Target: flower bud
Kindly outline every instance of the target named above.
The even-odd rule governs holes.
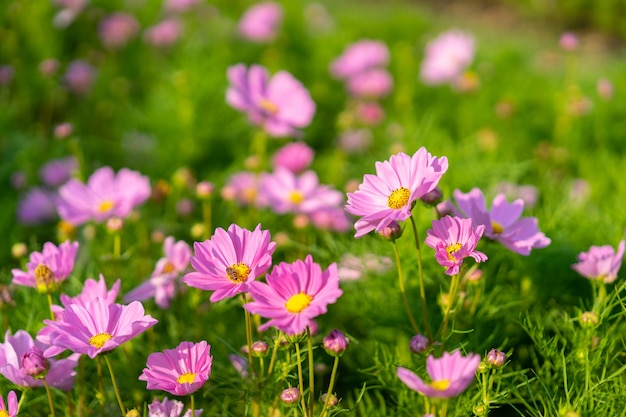
[[[140,417],[140,414],[138,410],[136,409],[132,409],[127,412],[125,417]]]
[[[202,181],[197,184],[196,189],[196,194],[198,198],[202,199],[206,199],[210,198],[213,194],[215,190],[215,185],[207,181]]]
[[[503,366],[506,359],[506,357],[505,353],[494,348],[490,350],[487,354],[486,358],[486,362],[491,366],[495,367],[499,367]]]
[[[390,241],[394,241],[401,236],[402,232],[402,228],[396,221],[392,221],[389,225],[383,228],[379,233],[379,235],[386,239]]]
[[[262,341],[256,341],[252,343],[252,355],[256,357],[265,357],[268,351],[268,345],[266,342]]]
[[[335,329],[330,332],[330,334],[323,339],[323,346],[326,351],[329,355],[337,357],[342,355],[349,345],[349,340],[340,330]]]
[[[280,395],[280,398],[283,403],[288,405],[295,404],[299,400],[300,394],[298,389],[294,387],[284,389]]]
[[[428,338],[420,334],[416,334],[411,340],[409,346],[411,352],[417,354],[419,354],[423,352],[427,349],[429,345],[429,341]]]
[[[118,232],[123,229],[124,225],[124,220],[120,218],[116,217],[111,217],[113,218],[108,219],[106,225],[108,232],[113,233]]]
[[[420,197],[421,201],[427,205],[430,206],[434,206],[438,204],[442,201],[443,197],[443,193],[439,187],[434,187],[436,188]]]
[[[321,402],[325,404],[328,397],[328,406],[331,407],[335,407],[338,403],[338,398],[333,394],[326,393],[321,396]]]
[[[584,328],[592,328],[598,325],[599,322],[599,318],[596,312],[588,311],[581,314],[580,319],[581,326]]]
[[[22,366],[27,374],[35,378],[40,377],[40,378],[44,377],[48,370],[50,366],[49,360],[44,357],[42,350],[35,346],[33,346],[22,356],[21,360]]]

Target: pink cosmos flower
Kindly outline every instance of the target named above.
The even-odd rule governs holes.
[[[600,246],[591,246],[588,252],[583,252],[578,255],[578,262],[571,267],[584,277],[593,280],[601,281],[608,284],[614,282],[617,278],[618,272],[621,267],[626,243],[623,239],[619,244],[616,252],[610,245]]]
[[[352,96],[371,98],[380,98],[388,96],[391,92],[394,84],[392,76],[387,70],[377,68],[375,69],[371,69],[353,76],[347,81],[347,90]]]
[[[91,90],[96,74],[95,68],[83,60],[73,60],[68,66],[64,75],[64,82],[68,89],[73,92],[80,95],[85,95]]]
[[[433,228],[428,230],[425,243],[436,251],[435,257],[438,263],[446,268],[446,275],[457,275],[465,257],[471,257],[477,262],[483,262],[488,259],[484,253],[475,250],[477,244],[483,234],[485,227],[483,224],[476,227],[472,227],[472,220],[456,217],[446,216],[439,220],[433,220],[432,225]]]
[[[200,4],[201,0],[165,0],[164,7],[167,12],[172,12],[181,13],[193,9],[196,5]]]
[[[299,134],[298,129],[308,126],[312,119],[315,112],[315,104],[304,86],[290,74],[285,71],[279,71],[270,79],[268,72],[265,68],[259,65],[252,65],[249,69],[243,64],[238,64],[228,68],[227,74],[230,85],[226,94],[226,101],[232,107],[246,113],[251,123],[262,128],[272,137],[290,136]]]
[[[35,225],[47,223],[58,218],[57,209],[57,203],[58,197],[55,192],[42,187],[33,187],[26,192],[20,199],[18,203],[17,214],[17,218],[20,223],[26,225]]]
[[[75,368],[78,363],[79,355],[74,354],[64,359],[45,359],[43,356],[47,346],[40,342],[33,340],[30,334],[23,330],[18,330],[13,337],[8,329],[5,334],[4,343],[0,343],[0,373],[14,384],[21,387],[44,387],[44,380],[30,375],[45,375],[46,381],[50,386],[66,391],[71,390],[74,384],[74,378],[76,374]],[[39,358],[43,363],[38,367],[41,372],[32,373],[30,369],[35,362],[34,358]]]
[[[322,271],[320,265],[314,262],[312,256],[308,255],[304,261],[298,260],[293,263],[289,264],[283,262],[276,266],[266,277],[267,283],[255,282],[251,284],[250,291],[253,301],[244,305],[245,309],[254,314],[271,319],[259,327],[260,332],[270,327],[274,327],[288,334],[299,334],[303,332],[311,325],[314,318],[326,312],[328,305],[334,303],[343,294],[340,289],[336,263],[331,264],[326,270]]]
[[[100,22],[98,30],[101,41],[106,48],[111,49],[119,49],[124,46],[138,34],[140,27],[135,17],[127,13],[119,12],[108,15]]]
[[[124,302],[137,301],[142,301],[150,298],[154,298],[156,303],[160,308],[165,309],[169,308],[170,302],[175,295],[178,284],[178,280],[181,275],[186,272],[190,262],[191,254],[191,248],[186,242],[182,241],[175,242],[174,237],[170,236],[164,240],[164,249],[165,257],[158,260],[155,269],[152,274],[151,278],[126,294],[124,298]]]
[[[7,402],[5,406],[4,396],[0,396],[0,414],[4,413],[8,417],[17,417],[18,413],[18,404],[17,397],[14,391],[9,391],[7,398]]]
[[[71,179],[59,189],[60,200],[58,210],[62,219],[75,226],[80,225],[91,220],[100,223],[114,217],[123,218],[127,217],[135,207],[143,203],[149,198],[151,191],[149,178],[135,171],[123,168],[116,175],[111,167],[103,167],[94,172],[85,184],[75,179]]]
[[[362,40],[347,46],[341,55],[332,62],[330,66],[330,72],[334,78],[347,80],[356,75],[377,67],[383,67],[389,64],[389,52],[387,47],[382,41]]]
[[[484,234],[487,238],[498,241],[510,250],[523,255],[529,255],[532,249],[542,248],[548,246],[551,240],[538,230],[537,219],[529,217],[520,218],[525,205],[521,198],[508,203],[504,194],[497,195],[493,201],[491,210],[487,210],[484,196],[481,190],[474,187],[469,193],[465,194],[458,190],[454,190],[454,197],[459,208],[456,214],[461,217],[471,218],[475,227],[481,225],[485,226]]]
[[[78,167],[78,162],[75,157],[72,156],[63,158],[50,160],[39,169],[39,175],[44,184],[51,187],[57,187],[67,182]]]
[[[424,60],[422,64],[420,75],[423,82],[429,85],[434,85],[448,83],[455,83],[471,63],[474,57],[475,50],[474,39],[470,35],[458,30],[451,30],[440,35],[427,45]]]
[[[74,304],[84,306],[89,302],[97,298],[103,299],[108,304],[114,304],[119,291],[122,280],[118,279],[112,285],[110,291],[108,288],[104,276],[100,273],[98,281],[89,277],[85,282],[81,291],[78,295],[71,297],[65,294],[60,294],[60,300],[63,306],[63,307],[53,305],[53,311],[57,314],[61,313],[67,306]]]
[[[392,268],[393,263],[390,257],[380,257],[372,253],[365,254],[361,257],[348,253],[341,256],[338,268],[338,276],[341,281],[352,281],[360,279],[366,274],[374,274],[379,275],[383,274]]]
[[[320,185],[317,175],[314,171],[309,170],[299,175],[297,175],[287,169],[278,166],[272,174],[262,174],[260,190],[265,199],[275,212],[279,214],[292,213],[303,213],[308,214],[323,208],[339,206],[343,200],[342,193],[333,189],[326,185]]]
[[[476,371],[480,362],[480,355],[471,353],[464,357],[458,350],[451,354],[445,351],[441,358],[436,358],[431,354],[426,361],[426,368],[429,376],[432,382],[427,383],[411,371],[405,368],[399,367],[397,370],[397,375],[401,381],[411,389],[424,395],[431,398],[449,398],[454,397],[465,391],[474,379]]]
[[[182,31],[182,26],[179,20],[175,18],[168,18],[146,29],[143,36],[145,42],[156,47],[166,47],[172,45],[180,38]]]
[[[96,298],[84,305],[74,304],[68,305],[61,315],[56,321],[44,320],[46,326],[40,331],[48,335],[51,345],[58,348],[68,349],[76,353],[86,354],[92,359],[100,353],[112,350],[123,343],[135,337],[156,324],[157,320],[148,315],[144,315],[144,309],[141,303],[136,301],[128,305],[110,304],[104,299]],[[48,357],[57,353],[48,349],[44,355]]]
[[[309,214],[310,219],[312,223],[317,229],[324,230],[328,230],[338,232],[346,232],[351,228],[352,222],[343,208],[338,206],[329,206],[327,207],[323,207],[314,211]]]
[[[255,42],[264,43],[273,41],[277,36],[283,17],[283,11],[281,5],[275,2],[268,1],[256,4],[250,7],[243,15],[238,25],[238,31],[241,36],[246,39]]]
[[[32,287],[43,293],[49,293],[57,289],[67,278],[72,272],[78,248],[78,242],[66,241],[57,247],[57,246],[50,242],[44,243],[43,252],[31,252],[28,264],[26,264],[27,270],[26,272],[19,269],[12,270],[14,284]]]
[[[166,397],[160,402],[155,398],[152,403],[148,407],[148,417],[191,417],[192,413],[192,409],[188,409],[185,413],[181,415],[181,414],[185,405],[181,402],[176,400],[170,400]],[[200,416],[203,410],[201,409],[197,409],[194,414],[196,417]]]
[[[260,199],[259,191],[260,177],[255,173],[243,171],[233,174],[227,181],[226,185],[222,188],[221,193],[222,198],[228,201],[234,201],[241,206],[249,206],[253,205],[262,206],[264,205]]]
[[[405,221],[410,215],[415,201],[425,194],[433,190],[448,167],[447,157],[435,158],[422,146],[412,157],[404,153],[399,153],[391,157],[389,161],[376,162],[376,175],[366,174],[358,190],[353,193],[348,193],[348,202],[345,208],[347,212],[356,216],[363,216],[355,224],[356,233],[354,237],[359,238],[372,231],[380,232],[394,221]]]
[[[194,247],[195,256],[191,257],[191,263],[196,272],[187,273],[182,280],[189,286],[205,290],[214,290],[209,301],[214,302],[242,293],[248,292],[252,282],[266,272],[272,261],[272,255],[276,246],[275,242],[270,242],[270,232],[262,229],[260,223],[252,232],[233,223],[227,231],[221,228],[217,228],[211,239],[203,242],[195,242]]]
[[[287,144],[275,152],[272,161],[274,168],[279,167],[283,167],[296,174],[303,171],[309,167],[314,157],[314,150],[307,145],[301,142],[294,142]]]
[[[182,342],[175,348],[153,353],[148,356],[146,366],[138,379],[147,382],[147,390],[158,389],[174,395],[182,396],[191,394],[200,389],[209,378],[211,373],[212,361],[210,354],[210,346],[205,340],[198,343]]]

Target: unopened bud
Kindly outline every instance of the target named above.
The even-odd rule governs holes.
[[[386,239],[390,241],[394,241],[400,237],[402,233],[402,229],[400,225],[396,221],[392,221],[389,225],[383,228],[379,233],[379,235]]]
[[[506,359],[506,355],[505,353],[494,348],[489,351],[486,356],[486,362],[491,366],[495,367],[499,367],[503,366]]]
[[[333,329],[323,340],[323,346],[326,351],[329,355],[337,357],[343,355],[344,351],[348,348],[349,344],[349,340],[342,332],[337,329]]]
[[[140,417],[140,414],[138,410],[136,409],[132,409],[127,412],[125,417]]]
[[[420,197],[421,201],[425,203],[426,205],[430,206],[434,206],[438,204],[442,201],[443,197],[443,193],[439,187],[434,187],[436,188]]]
[[[124,225],[124,220],[120,218],[116,217],[115,217],[108,219],[106,225],[108,231],[112,233],[117,232],[123,229]]]
[[[409,345],[410,351],[416,354],[419,354],[423,352],[427,349],[429,345],[429,341],[428,338],[420,334],[416,334],[411,340]]]
[[[325,404],[328,400],[328,407],[335,407],[338,403],[338,398],[333,394],[326,393],[321,396],[321,402]]]
[[[266,342],[262,341],[256,341],[252,343],[252,355],[256,357],[265,357],[268,351],[268,345]]]
[[[299,390],[294,387],[284,389],[280,395],[280,397],[281,401],[287,405],[296,404],[299,399],[300,395]]]
[[[28,251],[26,244],[20,242],[12,245],[11,249],[11,253],[14,258],[18,259],[26,255]]]
[[[588,311],[581,314],[580,319],[581,326],[584,328],[592,328],[598,325],[599,321],[599,317],[598,317],[597,313],[589,311]]]
[[[44,357],[42,350],[35,346],[33,346],[21,357],[22,366],[27,374],[35,378],[40,377],[38,378],[44,377],[48,370],[50,366],[49,360]]]
[[[215,185],[207,181],[202,181],[197,184],[196,189],[196,194],[198,198],[202,199],[206,199],[210,198],[213,194],[215,190]]]

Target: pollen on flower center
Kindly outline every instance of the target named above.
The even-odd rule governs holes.
[[[266,99],[261,99],[260,103],[259,101],[259,106],[268,113],[272,115],[275,115],[278,111],[278,106],[272,102]]]
[[[301,192],[297,191],[291,191],[289,195],[289,199],[292,203],[297,204],[301,203],[304,199],[304,197]]]
[[[98,209],[101,213],[105,213],[109,211],[113,208],[115,204],[113,201],[109,200],[105,200],[99,204]]]
[[[163,267],[163,273],[169,273],[174,271],[175,269],[174,265],[171,262],[167,261]]]
[[[440,379],[442,380],[434,381],[430,384],[432,388],[439,391],[443,391],[447,389],[450,385],[450,381],[446,379]]]
[[[194,382],[196,374],[194,373],[188,372],[181,375],[177,378],[177,383],[182,384],[186,383],[190,384]]]
[[[399,209],[406,206],[408,203],[410,195],[410,190],[404,187],[402,187],[392,191],[388,198],[387,204],[389,208],[395,209]]]
[[[100,333],[91,337],[89,340],[89,344],[98,349],[102,348],[105,344],[106,342],[112,338],[112,335],[107,333]]]
[[[453,255],[460,250],[462,246],[461,243],[457,242],[449,245],[446,247],[446,251],[448,255],[448,259],[451,261],[456,262],[456,257]]]
[[[10,416],[6,410],[0,410],[0,417],[10,417]]]
[[[41,292],[49,292],[54,289],[54,279],[55,277],[53,271],[47,266],[43,264],[39,264],[35,270],[35,279],[37,290]]]
[[[299,313],[309,306],[309,305],[313,299],[313,297],[303,292],[294,295],[290,297],[287,301],[285,305],[286,309],[291,313]]]
[[[245,264],[240,262],[241,263],[234,264],[230,266],[226,269],[227,278],[231,281],[237,284],[241,283],[246,281],[251,271],[249,267]]]
[[[491,223],[492,229],[494,234],[501,234],[504,230],[503,226],[499,223],[495,221],[492,220]]]

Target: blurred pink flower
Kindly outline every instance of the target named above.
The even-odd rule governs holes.
[[[89,221],[100,223],[113,217],[126,218],[136,206],[140,205],[149,198],[151,191],[149,178],[123,167],[116,175],[111,167],[104,167],[97,170],[91,175],[86,185],[76,179],[71,179],[59,189],[60,199],[58,209],[60,217],[72,225],[77,226]]]
[[[579,45],[579,40],[577,36],[571,32],[564,32],[559,39],[559,45],[563,50],[568,51],[573,51],[577,49]]]
[[[474,187],[469,193],[463,193],[459,190],[454,190],[454,197],[459,208],[456,214],[462,217],[471,218],[475,227],[479,225],[485,225],[484,234],[487,238],[498,241],[510,250],[522,255],[529,255],[532,249],[544,248],[552,242],[538,228],[537,219],[533,217],[520,218],[524,208],[524,203],[521,198],[508,203],[504,194],[499,194],[494,198],[491,210],[487,210],[484,196],[481,190]]]
[[[272,174],[263,174],[261,178],[261,192],[274,211],[279,214],[292,213],[302,213],[309,214],[321,209],[331,207],[338,206],[342,203],[343,199],[342,193],[326,185],[320,185],[317,175],[314,171],[309,170],[297,175],[290,171],[278,166]]]
[[[273,41],[277,36],[283,17],[283,13],[282,6],[278,3],[269,1],[256,4],[247,9],[241,18],[238,24],[238,33],[244,38],[251,41],[263,43]]]
[[[96,70],[91,65],[84,61],[80,60],[73,60],[68,66],[64,75],[64,82],[68,89],[76,94],[83,95],[87,94],[91,90],[96,74]]]
[[[39,171],[39,176],[44,184],[51,187],[57,187],[67,182],[72,175],[78,168],[78,162],[74,156],[67,157],[56,159],[52,159],[42,166]]]
[[[388,257],[381,257],[371,253],[367,253],[360,257],[348,253],[343,255],[340,260],[338,267],[338,276],[341,281],[351,281],[361,279],[364,274],[380,275],[391,269],[393,265],[392,260]]]
[[[610,100],[614,95],[614,87],[610,80],[603,78],[598,79],[596,87],[598,95],[605,100]]]
[[[67,278],[72,272],[79,244],[75,242],[66,241],[58,246],[50,242],[44,243],[43,252],[31,252],[29,261],[26,265],[27,271],[23,271],[19,269],[12,269],[13,279],[13,284],[27,286],[35,288],[40,292],[49,293],[57,289]]]
[[[30,359],[38,358],[42,363],[41,372],[35,375],[45,375],[46,382],[51,386],[69,392],[73,387],[76,374],[75,368],[78,363],[79,355],[74,354],[64,359],[55,360],[43,358],[43,352],[47,346],[33,339],[31,335],[23,330],[18,330],[13,336],[8,329],[5,334],[4,343],[0,343],[0,373],[14,384],[23,388],[44,387],[44,379],[32,377],[25,365],[34,363]]]
[[[311,221],[316,228],[320,230],[329,230],[337,232],[346,232],[351,228],[352,222],[343,208],[338,206],[330,206],[326,207],[322,207],[310,213],[309,216]]]
[[[116,12],[105,17],[99,24],[98,31],[101,41],[106,48],[111,49],[119,49],[123,47],[138,34],[140,27],[135,17],[127,13],[121,12]]]
[[[232,175],[227,181],[226,185],[222,188],[221,193],[222,198],[228,201],[234,201],[243,207],[254,205],[260,206],[264,205],[259,195],[260,178],[257,174],[250,172],[240,172]]]
[[[387,47],[382,41],[362,40],[347,46],[341,55],[334,60],[330,65],[330,72],[334,78],[346,80],[370,70],[376,68],[387,66],[389,62],[389,52]]]
[[[155,269],[152,274],[151,278],[129,292],[124,297],[124,302],[141,301],[154,297],[157,306],[163,309],[169,308],[171,300],[173,299],[179,286],[179,278],[186,272],[190,262],[191,254],[191,247],[184,241],[175,242],[174,237],[170,236],[164,240],[164,249],[165,257],[158,260]]]
[[[18,413],[18,404],[17,397],[14,391],[9,391],[7,397],[7,402],[5,405],[4,397],[0,395],[0,412],[5,413],[7,417],[17,417]]]
[[[76,353],[86,354],[92,359],[100,353],[110,351],[127,341],[137,336],[156,324],[157,320],[148,315],[144,315],[144,309],[141,303],[136,301],[128,305],[110,304],[105,300],[99,297],[82,305],[78,304],[69,304],[56,321],[44,320],[46,327],[39,331],[48,335],[51,345],[57,348],[68,349]],[[56,351],[46,350],[45,354],[47,357],[55,355]]]
[[[347,81],[347,89],[350,94],[354,96],[370,98],[381,98],[390,94],[393,88],[393,79],[388,71],[384,69],[371,69],[353,76]]]
[[[20,223],[24,225],[35,225],[47,223],[58,218],[57,211],[57,205],[58,197],[55,192],[42,187],[33,187],[26,192],[20,199],[18,203],[17,214],[17,218]]]
[[[270,232],[262,229],[260,223],[252,232],[233,223],[227,231],[218,227],[211,239],[194,243],[194,255],[191,259],[191,264],[196,271],[188,273],[183,277],[183,282],[190,286],[204,290],[214,291],[210,298],[210,302],[216,302],[228,297],[232,297],[239,293],[245,293],[249,291],[251,283],[267,271],[272,262],[272,257],[276,244],[270,241]]]
[[[71,123],[67,122],[66,122],[55,126],[53,132],[55,138],[58,139],[62,139],[66,138],[71,135],[73,131],[73,127]]]
[[[53,58],[49,58],[44,60],[40,62],[39,67],[38,67],[41,74],[45,76],[50,76],[55,74],[58,70],[60,65],[59,64],[58,60],[57,60]]]
[[[201,0],[165,0],[164,7],[167,12],[181,13],[192,9],[196,6],[201,3]]]
[[[272,163],[274,167],[283,167],[294,173],[298,173],[308,168],[310,165],[314,157],[314,150],[304,143],[300,142],[293,142],[285,145],[283,147],[276,151],[272,159]]]
[[[290,264],[282,262],[266,275],[266,283],[256,281],[251,284],[250,290],[253,300],[243,306],[251,313],[259,315],[270,320],[259,327],[260,332],[272,327],[291,335],[299,334],[305,331],[316,316],[326,313],[328,305],[334,303],[343,293],[339,286],[336,263],[331,264],[326,270],[322,271],[320,265],[314,262],[311,255],[307,255],[304,261],[298,260]]]
[[[581,252],[578,256],[578,262],[571,267],[584,277],[593,280],[601,281],[608,284],[614,282],[617,278],[618,273],[621,266],[624,254],[626,242],[623,239],[619,244],[616,252],[610,245],[600,246],[591,246],[588,252]]]
[[[355,153],[362,152],[369,148],[372,142],[372,132],[368,129],[357,129],[355,130],[347,130],[342,132],[338,139],[339,147],[343,150],[348,153]]]
[[[160,403],[155,397],[152,403],[148,405],[148,417],[192,417],[192,411],[190,408],[182,415],[184,405],[181,401],[173,400],[169,400],[166,396]],[[199,417],[203,410],[201,409],[197,409],[193,412],[195,417]]]
[[[299,129],[309,125],[314,115],[316,106],[306,88],[288,72],[280,71],[270,78],[266,69],[259,65],[252,65],[249,69],[243,64],[238,64],[228,68],[227,74],[230,85],[226,94],[226,101],[232,107],[246,113],[251,123],[264,129],[270,136],[277,137],[299,135]]]
[[[426,369],[431,380],[428,384],[411,371],[405,368],[399,367],[397,370],[397,375],[401,381],[411,389],[421,394],[431,398],[451,398],[456,396],[466,390],[475,378],[475,373],[481,360],[480,355],[471,353],[464,357],[458,350],[451,354],[444,351],[442,358],[436,358],[430,354],[426,361]]]
[[[507,182],[502,182],[497,185],[496,190],[497,194],[505,194],[509,198],[515,199],[519,198],[522,199],[524,203],[524,207],[529,209],[532,208],[536,205],[539,195],[539,191],[536,186],[528,185],[519,185]]]
[[[384,118],[385,112],[382,106],[376,102],[370,101],[360,101],[355,108],[355,115],[359,122],[365,125],[370,126],[374,126],[379,124]]]
[[[0,68],[0,86],[5,86],[9,84],[10,84],[13,79],[15,71],[14,67],[10,65],[1,65]]]
[[[474,58],[475,48],[473,37],[459,30],[451,30],[440,35],[426,46],[425,56],[422,65],[420,75],[423,82],[427,84],[432,85],[447,83],[454,83],[462,74],[472,62]]]
[[[168,18],[146,29],[144,32],[143,38],[145,42],[156,47],[166,47],[172,45],[180,38],[182,31],[182,26],[179,20],[174,18]]]
[[[152,390],[156,389],[165,391],[171,394],[181,396],[192,394],[203,386],[210,376],[212,365],[212,357],[210,353],[211,346],[204,340],[198,343],[182,342],[174,349],[167,349],[162,352],[151,353],[148,357],[146,365],[138,380],[147,381],[147,389]]]
[[[435,257],[438,263],[446,268],[446,275],[455,275],[459,273],[460,267],[463,263],[464,258],[471,257],[477,262],[483,262],[487,260],[487,256],[483,253],[475,249],[485,229],[484,224],[472,228],[472,220],[456,217],[445,216],[441,219],[432,221],[432,229],[427,230],[427,236],[424,243],[436,251]]]
[[[389,161],[376,162],[376,175],[366,174],[357,191],[347,194],[348,200],[346,207],[347,212],[356,216],[362,216],[355,224],[356,233],[354,237],[359,238],[374,230],[378,233],[394,221],[403,221],[410,217],[414,202],[422,196],[435,188],[448,167],[447,157],[433,157],[423,146],[412,157],[402,152],[392,156]]]

